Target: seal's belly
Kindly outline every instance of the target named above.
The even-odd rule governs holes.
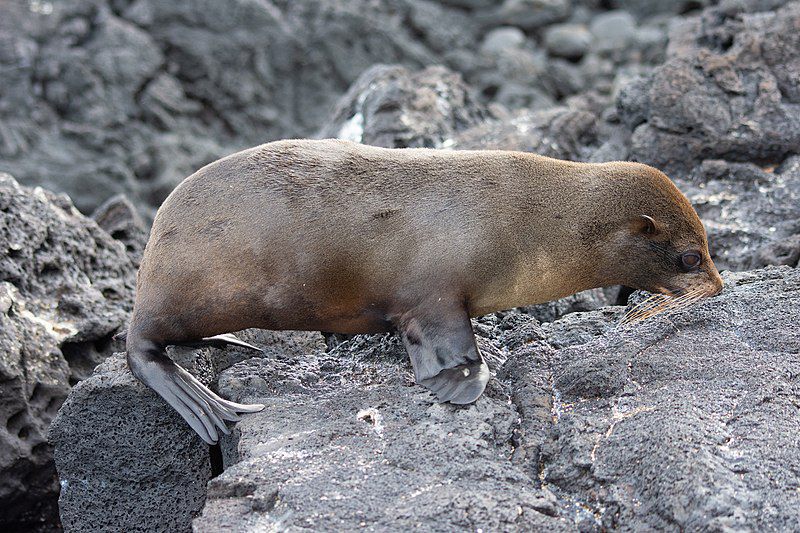
[[[388,332],[394,329],[384,305],[371,291],[351,290],[347,291],[331,290],[332,286],[326,288],[300,284],[292,284],[276,292],[273,287],[265,292],[262,309],[259,314],[259,323],[252,326],[265,329],[296,330],[313,330],[347,334]]]
[[[383,311],[377,312],[371,309],[352,309],[352,310],[333,312],[326,310],[314,310],[310,312],[299,312],[301,311],[271,313],[266,316],[264,321],[253,326],[264,329],[279,330],[298,330],[321,331],[348,334],[381,333],[395,330],[394,326],[387,318]]]

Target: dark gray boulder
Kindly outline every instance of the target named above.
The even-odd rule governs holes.
[[[154,393],[147,389],[130,374],[123,354],[116,354],[96,368],[94,375],[75,386],[50,427],[50,438],[55,447],[55,456],[61,487],[59,505],[61,523],[65,531],[189,531],[188,522],[202,507],[205,496],[205,485],[211,476],[211,465],[208,446],[188,432],[180,430],[183,420]],[[204,358],[193,356],[198,365],[190,368],[197,377],[208,381],[210,364],[206,353]]]
[[[517,27],[511,26],[500,26],[486,33],[481,43],[479,50],[481,53],[489,55],[499,55],[504,54],[524,46],[526,39],[525,33]]]
[[[478,13],[478,17],[486,26],[491,26],[503,24],[516,26],[528,30],[535,30],[551,24],[566,20],[572,12],[572,2],[568,0],[503,0],[499,5]]]
[[[592,42],[592,36],[584,24],[559,24],[549,27],[545,33],[545,38],[544,43],[549,53],[555,56],[575,60],[579,59],[585,55],[589,49]]]
[[[591,111],[561,106],[546,111],[534,112],[519,112],[494,121],[487,121],[463,132],[456,139],[454,147],[458,149],[503,149],[524,151],[555,158],[579,160],[586,160],[599,148],[601,141],[598,135],[598,116]]]
[[[122,243],[116,241],[91,220],[81,215],[67,198],[43,190],[23,188],[9,175],[0,173],[0,399],[0,510],[0,528],[34,528],[42,521],[56,522],[58,487],[51,448],[46,439],[47,428],[74,383],[83,378],[111,351],[111,335],[125,324],[131,306],[136,270]]]
[[[705,7],[714,3],[714,0],[673,0],[669,1],[657,0],[610,0],[608,4],[618,9],[630,12],[642,18],[661,13],[678,14],[682,14]]]
[[[59,338],[34,316],[19,316],[26,311],[22,297],[12,284],[0,281],[0,394],[3,400],[0,406],[0,418],[3,422],[0,434],[0,502],[3,510],[0,514],[0,526],[4,529],[34,529],[45,523],[57,523],[58,480],[52,458],[52,449],[46,439],[47,427],[69,392],[70,369],[58,347]]]
[[[796,81],[800,75],[800,38],[795,30],[800,19],[800,3],[790,2],[779,9],[760,13],[748,13],[743,2],[738,9],[729,5],[705,10],[700,16],[682,21],[671,33],[667,61],[643,81],[638,82],[621,95],[618,103],[622,119],[635,129],[631,141],[631,155],[640,161],[657,166],[674,175],[686,174],[706,158],[777,165],[789,154],[794,153],[800,140],[800,94],[796,89]]]
[[[74,387],[50,428],[50,439],[55,448],[55,458],[61,484],[59,506],[62,525],[66,531],[191,531],[191,519],[201,512],[206,496],[206,485],[215,469],[222,469],[218,449],[208,447],[163,400],[133,377],[128,368],[124,353],[117,353],[96,368],[93,375]],[[170,348],[167,354],[207,384],[212,382],[223,369],[252,355],[252,351],[236,348],[227,350]],[[276,333],[250,330],[239,335],[243,339],[266,348],[265,357],[287,356],[314,352],[325,345],[319,333]]]
[[[98,207],[91,215],[92,219],[105,231],[116,240],[123,243],[135,266],[139,266],[149,235],[148,226],[142,218],[133,204],[123,195],[118,195],[111,198]]]
[[[405,67],[380,65],[371,68],[362,75],[341,99],[328,123],[316,135],[321,138],[339,138],[367,144],[391,148],[418,147],[438,148],[452,146],[454,136],[461,131],[484,121],[492,115],[464,83],[459,75],[443,67],[431,67],[415,72],[409,72]]]
[[[634,41],[636,34],[636,22],[632,15],[626,11],[620,10],[600,14],[593,18],[591,24],[590,28],[594,43],[593,46],[598,48],[601,52],[609,52],[627,47]]]

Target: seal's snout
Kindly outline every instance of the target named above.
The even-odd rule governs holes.
[[[692,296],[698,296],[702,298],[712,297],[718,294],[722,291],[724,285],[721,277],[715,270],[710,272],[707,279],[700,280],[696,280],[689,285],[681,287],[666,287],[662,288],[657,292],[673,298],[678,298]]]
[[[724,287],[724,282],[715,267],[711,273],[711,284],[707,296],[711,297],[717,295],[722,291]]]
[[[708,278],[705,284],[705,297],[711,297],[716,295],[723,291],[724,283],[713,261],[709,256],[707,259],[706,266],[704,271]]]

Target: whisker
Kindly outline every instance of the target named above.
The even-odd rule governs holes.
[[[704,295],[702,291],[697,290],[687,295],[685,298],[678,302],[674,302],[667,310],[669,313],[673,313],[677,311],[685,308],[693,304],[702,299]]]
[[[672,298],[670,296],[658,293],[660,294],[655,294],[647,298],[629,310],[622,318],[620,324],[630,323],[636,321],[640,316],[645,314],[661,305],[663,305],[665,300]]]
[[[652,296],[635,305],[625,313],[621,319],[620,323],[623,324],[631,321],[633,317],[640,313],[645,309],[653,306],[657,304],[657,295],[652,295]]]
[[[641,309],[641,308],[659,304],[669,297],[668,295],[658,293],[645,300],[636,306],[635,309]]]
[[[662,314],[666,316],[671,315],[693,304],[706,296],[704,292],[701,288],[695,288],[684,292],[678,296],[674,296],[662,294],[656,294],[644,300],[635,306],[623,316],[618,326],[647,320],[655,316]]]
[[[638,321],[641,317],[646,315],[657,309],[664,304],[664,300],[660,298],[649,302],[645,305],[638,306],[632,310],[630,314],[625,317],[624,322],[626,323],[630,323]]]
[[[625,322],[630,316],[636,312],[641,308],[654,300],[658,295],[654,294],[635,305],[624,314],[620,322]]]
[[[671,305],[673,300],[664,300],[659,305],[649,309],[635,317],[636,321],[643,321],[662,313],[666,309]]]
[[[645,320],[659,314],[663,314],[667,316],[671,315],[693,304],[704,297],[703,291],[699,289],[694,289],[679,297],[666,302],[662,305],[648,313],[642,318],[639,320]]]

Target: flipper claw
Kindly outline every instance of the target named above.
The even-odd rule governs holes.
[[[459,405],[472,403],[482,394],[491,376],[488,366],[483,361],[469,366],[463,365],[450,369],[443,370],[434,377],[420,381],[420,384],[429,389],[437,398],[438,402],[448,402]],[[465,368],[469,370],[469,374],[464,373]]]

